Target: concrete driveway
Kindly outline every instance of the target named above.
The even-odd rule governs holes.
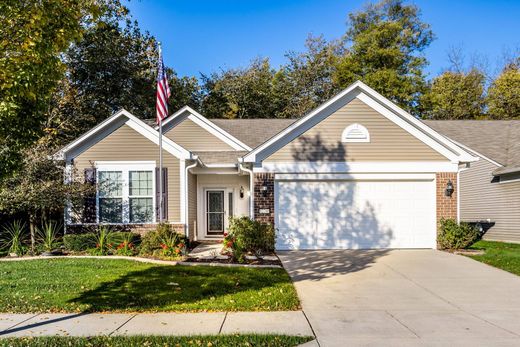
[[[520,277],[494,268],[465,257],[432,250],[351,251],[342,250],[338,251],[302,251],[280,252],[279,256],[294,281],[305,313],[321,346],[474,346],[520,346]]]

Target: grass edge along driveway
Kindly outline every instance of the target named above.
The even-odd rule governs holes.
[[[59,259],[43,259],[12,262],[0,262],[0,312],[11,313],[102,312],[189,312],[212,311],[268,311],[297,310],[300,306],[296,291],[285,269],[263,268],[163,265],[143,263],[130,260],[61,258]]]
[[[481,240],[472,245],[469,249],[479,250],[483,250],[485,254],[479,255],[467,255],[471,258],[484,263],[520,276],[520,244],[510,243],[505,242],[487,241]]]
[[[18,347],[27,346],[37,347],[60,346],[78,347],[97,346],[125,347],[158,346],[205,346],[227,346],[254,346],[285,347],[296,346],[314,339],[310,337],[289,336],[281,335],[251,335],[229,335],[207,336],[191,336],[187,337],[179,336],[136,336],[124,337],[120,336],[114,337],[100,336],[88,338],[80,337],[58,337],[14,338],[0,339],[0,346]]]

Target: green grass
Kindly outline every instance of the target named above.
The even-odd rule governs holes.
[[[520,244],[488,241],[480,241],[469,247],[472,249],[483,250],[486,252],[482,255],[471,255],[470,257],[474,259],[490,265],[518,275],[520,275]]]
[[[106,259],[68,259],[35,260],[12,262],[0,262],[0,312],[24,313],[41,312],[145,312],[244,311],[261,311],[294,310],[299,308],[299,301],[296,292],[288,275],[283,269],[261,268],[157,265],[126,260]]]
[[[186,337],[164,336],[143,336],[121,337],[110,337],[102,336],[89,338],[79,337],[47,337],[25,338],[16,338],[0,339],[0,346],[19,347],[31,346],[34,347],[55,347],[59,346],[78,347],[94,347],[108,346],[113,347],[170,346],[188,346],[193,347],[198,346],[209,347],[224,346],[228,347],[237,346],[246,346],[285,347],[296,346],[311,340],[311,337],[304,337],[277,335],[219,335],[217,336],[198,336]]]

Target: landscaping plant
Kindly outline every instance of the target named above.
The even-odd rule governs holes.
[[[60,246],[59,239],[59,233],[60,227],[58,223],[52,221],[50,222],[46,222],[41,229],[39,227],[37,230],[37,242],[41,245],[45,252],[51,252]]]
[[[224,234],[224,248],[230,251],[235,259],[239,261],[243,261],[244,253],[261,254],[274,251],[275,235],[274,227],[271,224],[263,223],[256,221],[244,216],[245,217],[230,218],[229,228],[229,232]]]
[[[112,241],[113,233],[108,226],[101,226],[97,234],[95,234],[96,247],[88,252],[93,255],[109,255],[113,247]]]
[[[4,227],[2,237],[0,241],[0,249],[4,249],[7,250],[7,253],[12,255],[21,256],[25,253],[26,249],[25,245],[26,237],[26,226],[24,222],[19,221],[15,221],[9,225]]]
[[[164,223],[160,223],[155,230],[150,231],[143,236],[140,247],[140,254],[144,256],[157,256],[169,258],[176,258],[186,253],[187,249],[187,241],[185,237],[172,229],[171,225]]]
[[[63,240],[64,246],[67,251],[76,252],[83,252],[96,247],[96,235],[93,233],[84,233],[82,234],[68,234],[64,235]]]
[[[117,255],[126,256],[132,256],[136,254],[136,248],[133,241],[135,236],[133,233],[129,232],[123,232],[117,234],[121,234],[122,240],[117,246],[115,252]]]
[[[454,219],[441,219],[440,224],[440,231],[438,235],[438,244],[441,249],[464,249],[470,246],[478,240],[481,236],[479,231],[476,227],[464,222],[457,223]]]

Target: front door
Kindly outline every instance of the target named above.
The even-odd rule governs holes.
[[[225,223],[225,208],[224,210],[225,202],[225,190],[212,189],[206,191],[206,232],[208,236],[219,236],[224,233]]]

